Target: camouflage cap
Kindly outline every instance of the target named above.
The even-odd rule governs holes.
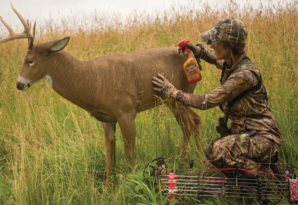
[[[247,36],[247,28],[243,22],[241,20],[233,18],[228,18],[218,22],[212,29],[204,32],[200,35],[203,42],[207,43],[208,44],[212,44],[218,42],[228,42],[237,44],[240,43],[245,43]]]

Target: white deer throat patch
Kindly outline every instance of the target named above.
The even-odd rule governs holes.
[[[47,74],[48,75],[44,75],[46,76],[44,77],[46,81],[50,86],[51,87],[53,87],[53,81],[51,76]]]

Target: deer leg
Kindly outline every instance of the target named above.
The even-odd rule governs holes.
[[[106,180],[108,184],[111,180],[113,170],[115,167],[115,145],[116,139],[115,137],[116,123],[108,123],[102,122],[102,124],[104,131],[105,136],[104,140],[105,144],[105,152],[106,170]]]
[[[134,155],[135,140],[136,134],[135,115],[136,114],[125,114],[117,119],[123,137],[124,145],[124,151],[126,159],[131,169],[133,165]]]
[[[185,157],[186,153],[186,150],[189,143],[190,137],[193,134],[195,140],[196,146],[198,150],[203,150],[200,138],[200,116],[189,107],[185,106],[178,102],[169,102],[167,104],[170,109],[174,115],[183,133],[182,153],[181,154],[182,157]]]

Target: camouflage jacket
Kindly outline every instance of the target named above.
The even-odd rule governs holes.
[[[223,61],[216,61],[211,50],[205,50],[201,58],[223,70],[221,82],[221,85],[209,93],[204,95],[196,95],[187,93],[183,93],[179,99],[183,104],[204,110],[221,105],[224,113],[228,115],[231,122],[231,127],[230,129],[233,134],[243,133],[252,130],[256,130],[258,136],[263,136],[280,145],[282,141],[282,137],[275,119],[268,106],[267,99],[267,93],[263,81],[257,89],[247,93],[230,107],[228,103],[245,91],[257,85],[261,76],[260,72],[252,61],[243,54],[229,69]]]

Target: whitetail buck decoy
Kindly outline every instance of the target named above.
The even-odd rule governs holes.
[[[84,109],[97,119],[102,122],[105,136],[105,146],[106,176],[109,180],[112,173],[112,169],[115,165],[115,133],[116,123],[118,123],[123,136],[125,157],[131,166],[133,162],[136,132],[135,121],[136,114],[161,104],[163,102],[155,96],[153,92],[151,83],[152,77],[160,73],[164,74],[177,88],[187,92],[194,92],[195,85],[188,85],[182,66],[186,59],[186,56],[178,54],[176,47],[164,48],[156,48],[125,54],[118,53],[98,57],[88,61],[82,61],[72,56],[63,50],[67,45],[70,39],[69,37],[59,40],[42,43],[33,44],[35,33],[35,23],[32,29],[31,25],[10,5],[24,26],[24,32],[19,34],[14,33],[10,27],[2,18],[0,19],[9,32],[9,36],[0,40],[1,43],[16,39],[24,38],[28,38],[29,44],[27,54],[24,60],[24,64],[17,81],[17,89],[22,90],[26,90],[33,84],[43,78],[45,78],[52,88],[58,93],[65,98]],[[176,102],[172,102],[166,99],[164,101],[171,110],[183,132],[183,137],[182,154],[184,155],[189,142],[190,134],[194,136],[197,148],[201,148],[199,136],[200,130],[200,117],[190,108]]]

